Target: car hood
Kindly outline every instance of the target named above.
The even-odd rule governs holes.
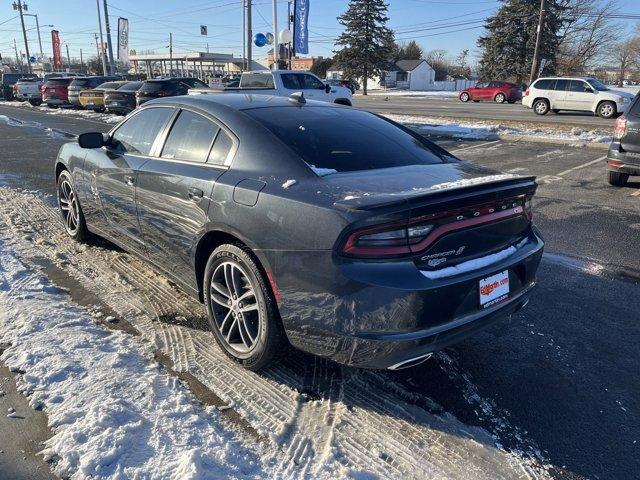
[[[348,172],[331,174],[321,177],[320,182],[313,182],[316,195],[322,196],[336,207],[346,209],[363,209],[376,208],[400,202],[410,202],[418,198],[453,190],[485,184],[510,183],[524,181],[533,182],[534,178],[501,173],[465,162],[450,163],[401,167],[366,171]]]
[[[609,90],[603,92],[599,92],[599,94],[609,95],[612,97],[617,97],[630,98],[628,99],[634,98],[635,95],[625,91],[613,89],[609,89]]]

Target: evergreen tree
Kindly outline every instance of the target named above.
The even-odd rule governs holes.
[[[540,7],[540,0],[499,0],[503,4],[494,15],[488,18],[485,24],[486,35],[479,38],[478,45],[482,52],[480,63],[480,77],[485,80],[496,79],[505,80],[510,79],[519,83],[529,78],[533,58]],[[549,66],[544,73],[554,73],[555,65],[555,58],[560,39],[558,33],[562,25],[565,7],[561,5],[562,0],[546,0],[546,13],[543,24],[541,41],[539,53],[539,59],[546,58]]]
[[[424,54],[422,49],[413,39],[407,43],[402,45],[399,50],[398,57],[399,60],[415,60],[422,59]]]
[[[338,18],[339,23],[345,27],[345,31],[336,39],[336,44],[342,47],[336,54],[334,59],[340,66],[346,77],[361,78],[363,86],[363,94],[367,95],[367,78],[381,75],[387,64],[392,54],[394,42],[393,33],[386,25],[388,20],[387,11],[388,5],[382,0],[350,0],[347,11]]]

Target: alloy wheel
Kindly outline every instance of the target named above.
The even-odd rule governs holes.
[[[466,93],[462,93],[464,94],[461,94],[460,98],[462,102],[467,102],[469,99],[469,95]]]
[[[500,93],[496,95],[495,100],[498,103],[504,103],[505,99],[505,95]]]
[[[234,261],[225,261],[217,266],[211,278],[210,290],[211,308],[216,326],[222,339],[230,349],[244,355],[253,350],[258,341],[261,325],[263,321],[254,287],[251,283],[248,275],[240,264]]]
[[[541,114],[542,114],[546,113],[548,108],[545,102],[541,101],[540,101],[536,103],[535,108],[536,113]]]
[[[600,116],[606,118],[608,118],[612,116],[614,112],[613,106],[612,105],[607,103],[607,104],[602,105],[600,108]]]
[[[65,228],[70,235],[73,236],[77,233],[80,223],[80,213],[78,201],[72,186],[70,182],[66,179],[64,179],[59,183],[58,192],[58,196],[60,209]]]

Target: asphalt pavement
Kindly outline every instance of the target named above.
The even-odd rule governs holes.
[[[635,180],[623,189],[605,185],[604,151],[544,143],[493,141],[464,141],[436,136],[433,140],[465,160],[509,172],[536,175],[540,183],[534,206],[534,220],[547,242],[537,289],[527,307],[506,323],[499,324],[447,351],[452,361],[449,371],[442,363],[428,362],[415,369],[393,374],[402,384],[431,398],[463,422],[498,432],[499,441],[508,448],[517,445],[520,437],[531,439],[540,450],[557,478],[574,479],[592,478],[617,480],[637,477],[640,470],[640,325],[640,258],[635,253],[640,251],[640,180]],[[107,131],[112,125],[32,110],[0,106],[0,113],[30,125],[19,127],[0,122],[0,184],[53,193],[52,167],[57,150],[67,139],[46,129],[53,128],[75,134],[90,130]],[[496,417],[491,411],[504,412],[515,429],[492,425]],[[490,108],[519,109],[520,105],[494,105]],[[464,108],[485,108],[477,103]],[[490,400],[478,404],[479,398]]]
[[[611,127],[615,119],[603,119],[590,113],[578,112],[560,112],[556,114],[550,113],[543,116],[537,115],[531,110],[524,107],[520,102],[512,104],[499,104],[492,102],[471,102],[463,103],[454,97],[448,98],[442,98],[430,96],[386,96],[382,94],[365,96],[359,94],[353,98],[355,106],[379,113],[386,113],[402,115],[415,115],[436,118],[454,118],[465,122],[474,121],[486,121],[525,124],[530,123],[535,124],[577,126],[590,129]]]

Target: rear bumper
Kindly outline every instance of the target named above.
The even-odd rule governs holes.
[[[606,160],[607,170],[636,176],[640,175],[640,154],[636,153],[623,151],[619,142],[617,141],[613,141],[610,146],[608,151]]]
[[[36,100],[41,100],[41,95],[39,94],[17,93],[16,98],[23,101]]]
[[[295,261],[287,254],[286,266],[278,267],[284,260],[275,258],[274,272],[281,301],[279,307],[285,329],[292,345],[302,350],[331,359],[344,364],[367,368],[387,369],[416,357],[425,355],[456,343],[521,308],[527,303],[529,294],[535,284],[535,276],[543,251],[543,239],[532,229],[526,242],[512,255],[486,267],[449,277],[434,279],[425,278],[412,261],[379,263],[373,262],[336,260],[332,253],[298,253]],[[485,309],[479,306],[479,280],[503,271],[509,271],[510,296],[501,302]],[[332,266],[320,265],[328,261]]]
[[[104,105],[105,109],[110,112],[121,113],[128,113],[132,111],[137,107],[135,103],[119,101],[114,101],[106,100]]]
[[[75,106],[81,106],[81,104],[79,98],[79,94],[69,94],[68,97],[68,103]]]
[[[48,105],[67,105],[70,103],[67,99],[55,97],[47,97],[43,98],[43,103],[45,103]]]

